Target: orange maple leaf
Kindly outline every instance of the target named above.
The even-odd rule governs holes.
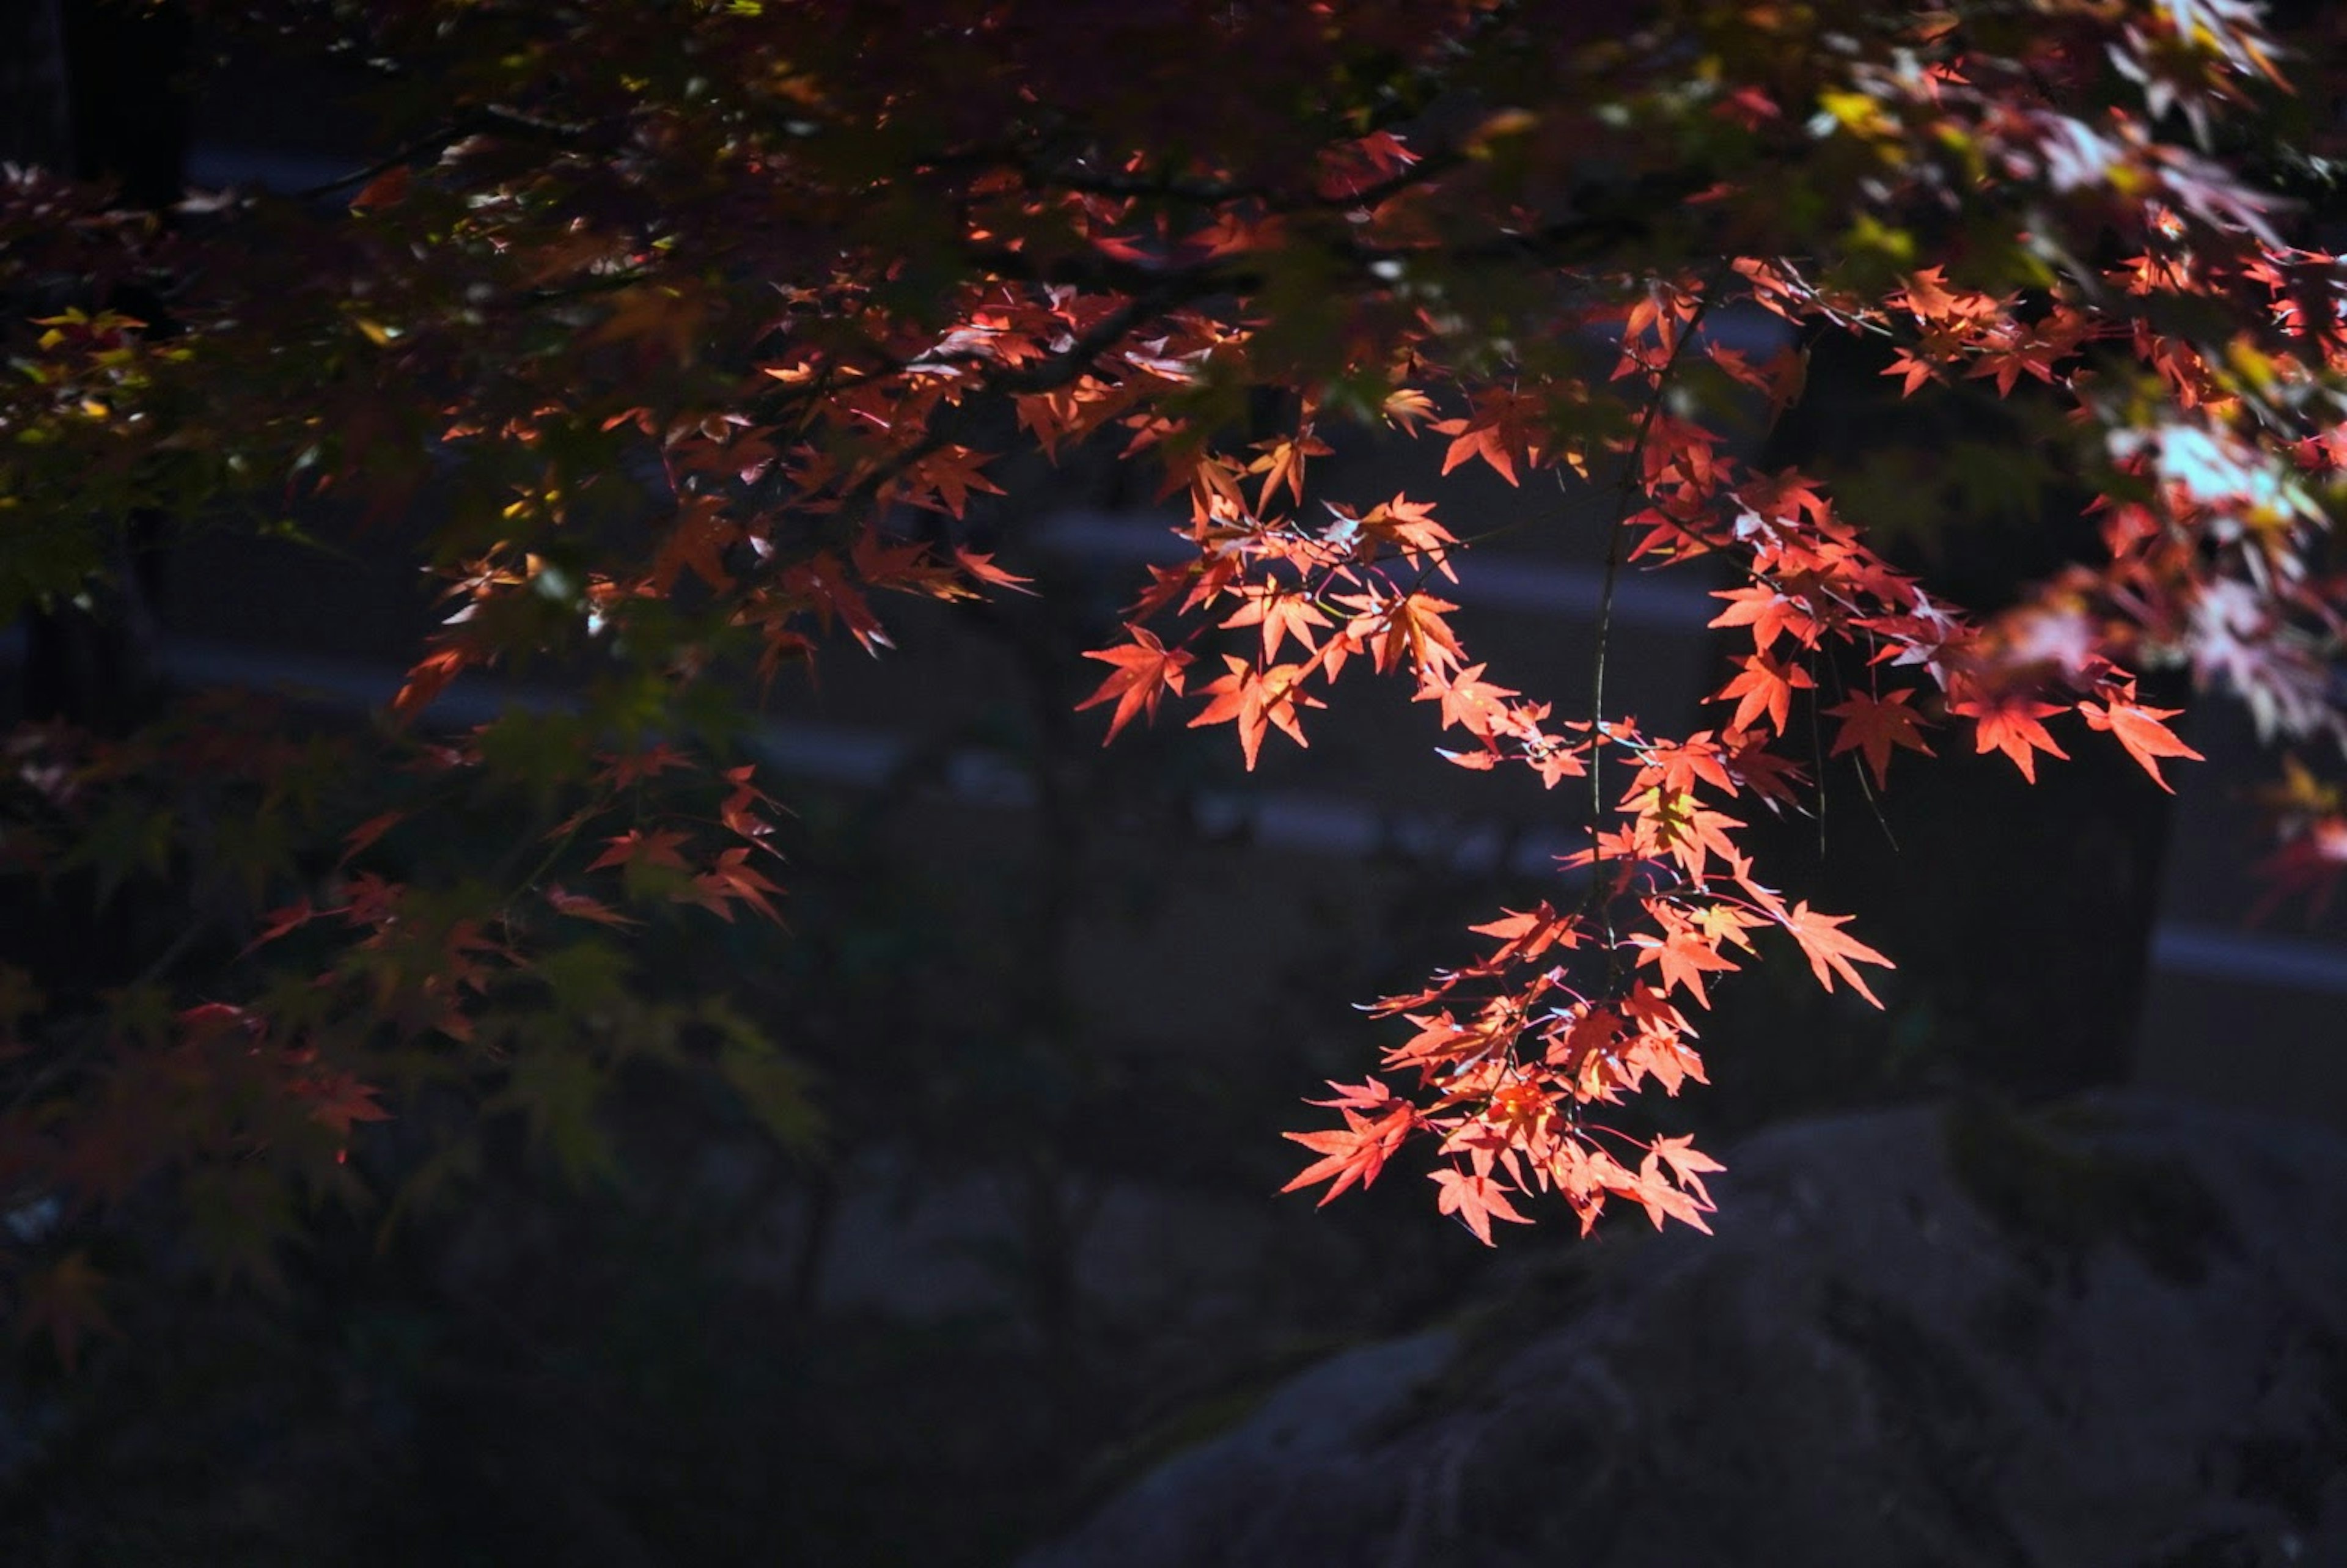
[[[1400,387],[1387,395],[1380,408],[1385,417],[1407,435],[1414,437],[1417,433],[1417,422],[1428,418],[1434,411],[1433,402],[1425,393],[1409,387]]]
[[[1664,1173],[1656,1153],[1650,1152],[1644,1159],[1634,1181],[1625,1188],[1615,1189],[1642,1204],[1655,1228],[1661,1230],[1666,1218],[1676,1219],[1706,1234],[1711,1234],[1710,1227],[1701,1216],[1707,1204],[1699,1204],[1691,1194],[1674,1185]]]
[[[1691,879],[1702,877],[1708,857],[1716,856],[1724,863],[1735,862],[1735,846],[1727,830],[1747,825],[1741,821],[1704,806],[1689,793],[1654,785],[1624,800],[1624,805],[1638,813],[1634,828],[1642,856],[1671,856]]]
[[[1911,348],[1902,347],[1896,351],[1892,363],[1879,374],[1887,376],[1897,376],[1902,379],[1901,396],[1911,396],[1925,382],[1939,379],[1939,371],[1932,363],[1918,355]]]
[[[1031,579],[1021,577],[994,564],[993,555],[957,547],[953,552],[955,559],[970,577],[989,585],[1032,596]]]
[[[1494,718],[1506,712],[1506,700],[1520,693],[1480,680],[1487,666],[1480,663],[1447,677],[1437,665],[1427,665],[1421,671],[1421,686],[1414,701],[1440,701],[1442,729],[1460,723],[1478,738],[1489,739],[1492,733]]]
[[[1429,1173],[1440,1188],[1437,1204],[1441,1214],[1454,1214],[1487,1246],[1494,1245],[1490,1226],[1492,1218],[1518,1224],[1532,1223],[1512,1206],[1502,1187],[1491,1176],[1471,1173],[1449,1165]]]
[[[1582,922],[1577,916],[1559,913],[1544,900],[1534,911],[1521,912],[1507,909],[1500,919],[1469,927],[1472,932],[1497,939],[1502,944],[1490,960],[1494,965],[1510,960],[1529,962],[1559,943],[1569,948],[1579,945]]]
[[[1276,437],[1257,443],[1255,449],[1262,454],[1245,470],[1250,474],[1261,473],[1265,476],[1255,507],[1256,515],[1267,515],[1274,497],[1283,487],[1288,490],[1296,505],[1302,506],[1305,469],[1309,457],[1331,455],[1333,449],[1312,436],[1308,427],[1294,437]]]
[[[1358,644],[1367,643],[1372,647],[1374,667],[1382,674],[1397,669],[1407,652],[1411,667],[1421,671],[1435,665],[1454,668],[1460,662],[1461,646],[1443,617],[1459,606],[1424,592],[1410,592],[1385,601],[1358,596],[1339,596],[1338,601],[1366,610],[1347,627]]]
[[[1811,909],[1804,899],[1785,914],[1782,924],[1800,945],[1823,989],[1831,991],[1835,973],[1880,1009],[1882,1006],[1853,965],[1861,962],[1890,968],[1896,968],[1886,957],[1840,931],[1853,917],[1827,915]]]
[[[1116,667],[1095,692],[1077,705],[1078,712],[1114,699],[1118,702],[1102,745],[1107,745],[1137,713],[1145,715],[1153,722],[1163,692],[1183,693],[1186,669],[1194,657],[1183,649],[1168,649],[1145,627],[1129,623],[1126,629],[1133,641],[1115,648],[1087,651],[1085,657],[1107,662]]]
[[[1649,1073],[1660,1082],[1667,1094],[1676,1097],[1685,1081],[1691,1078],[1699,1082],[1708,1082],[1699,1054],[1676,1034],[1642,1032],[1633,1036],[1620,1056],[1621,1065],[1634,1088]]]
[[[1309,746],[1296,715],[1297,706],[1325,707],[1326,703],[1299,690],[1308,666],[1285,663],[1259,672],[1244,659],[1225,655],[1228,672],[1203,690],[1210,699],[1208,706],[1191,719],[1188,727],[1194,728],[1225,722],[1236,723],[1246,768],[1252,772],[1268,726],[1276,725],[1301,746]]]
[[[1739,705],[1728,727],[1731,731],[1747,731],[1765,714],[1775,731],[1781,735],[1787,728],[1791,693],[1797,689],[1814,689],[1815,680],[1804,667],[1780,662],[1765,653],[1756,653],[1739,661],[1739,673],[1707,701],[1719,702],[1737,700]]]
[[[1652,1153],[1667,1164],[1682,1186],[1694,1195],[1706,1210],[1713,1209],[1714,1205],[1701,1179],[1701,1173],[1723,1172],[1726,1167],[1693,1146],[1691,1134],[1675,1137],[1657,1137],[1652,1146]]]
[[[2161,774],[2157,759],[2168,756],[2205,761],[2201,754],[2178,739],[2161,721],[2176,716],[2182,711],[2148,707],[2115,694],[2106,704],[2098,705],[2091,699],[2078,702],[2077,709],[2092,729],[2114,733],[2121,743],[2165,792],[2175,793]]]
[[[1684,987],[1700,1006],[1709,1007],[1702,978],[1706,971],[1735,971],[1739,966],[1717,951],[1717,941],[1696,926],[1672,921],[1662,937],[1641,933],[1629,938],[1639,949],[1638,965],[1655,963],[1661,975],[1663,994]]]
[[[1780,635],[1790,633],[1805,647],[1816,647],[1819,628],[1806,601],[1765,583],[1735,589],[1716,590],[1713,596],[1728,601],[1727,608],[1706,625],[1716,627],[1750,626],[1757,652],[1768,652]]]
[[[1363,538],[1395,547],[1405,562],[1419,568],[1430,556],[1444,577],[1455,582],[1458,577],[1449,557],[1459,545],[1457,538],[1435,518],[1433,502],[1414,502],[1399,492],[1354,520]]]
[[[1308,652],[1318,651],[1311,629],[1331,627],[1334,623],[1317,607],[1307,591],[1268,584],[1241,589],[1245,602],[1219,627],[1232,629],[1253,625],[1260,626],[1265,660],[1276,658],[1284,641],[1292,638]]]

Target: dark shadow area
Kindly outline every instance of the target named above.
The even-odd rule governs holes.
[[[1896,962],[1877,1011],[1781,953],[1723,981],[1697,1025],[1713,1082],[1621,1112],[1629,1132],[1691,1131],[1727,1157],[1716,1237],[1655,1234],[1625,1204],[1584,1241],[1561,1206],[1493,1252],[1435,1213],[1417,1151],[1327,1209],[1282,1193],[1324,1082],[1359,1078],[1407,1028],[1356,1010],[1471,956],[1466,926],[1582,890],[1552,864],[1585,801],[1445,764],[1428,708],[1366,681],[1299,752],[1277,737],[1250,774],[1225,732],[1139,726],[1103,750],[1104,713],[1078,712],[1164,523],[1111,449],[1003,474],[959,534],[1040,593],[888,610],[894,651],[825,649],[818,682],[789,672],[710,756],[761,768],[776,794],[777,922],[686,907],[644,924],[583,926],[524,1001],[557,1067],[478,1087],[428,1061],[350,1132],[350,1186],[304,1207],[233,1174],[184,1202],[135,1181],[112,1196],[102,1329],[64,1340],[26,1327],[0,1374],[0,1562],[32,1568],[194,1563],[1037,1568],[1337,1564],[2157,1563],[2168,1568],[2347,1562],[2347,1153],[2276,1084],[2260,1109],[2221,1113],[2132,1089],[2171,837],[2191,828],[2115,746],[2046,765],[2032,789],[1997,755],[1899,756],[1887,790],[1821,753],[1822,818],[1745,812],[1769,884],[1840,911]],[[125,527],[117,600],[34,616],[0,647],[0,721],[215,725],[231,756],[356,755],[402,783],[435,743],[502,712],[548,751],[590,752],[569,669],[466,679],[402,735],[375,721],[430,614],[400,525],[320,511],[278,537],[149,518]],[[266,954],[210,912],[236,835],[278,832],[280,794],[178,733],[132,768],[99,847],[0,917],[0,953],[60,1009],[133,1013],[159,974],[298,988],[302,930]],[[1977,466],[2033,438],[2022,415],[1892,397],[1876,362],[1825,355],[1759,461],[1809,467],[1850,496],[1936,485],[1973,523],[1897,541],[1898,560],[1988,610],[2080,548],[2053,476]],[[226,77],[292,107],[179,97],[193,36],[173,22],[75,22],[72,142],[133,201],[165,207],[190,158],[334,164],[342,95],[244,60]],[[1610,518],[1591,490],[1477,558],[1478,652],[1506,684],[1584,708]],[[1707,578],[1643,579],[1614,633],[1610,705],[1665,733],[1696,727],[1717,680]],[[367,866],[409,881],[523,872],[564,824],[525,777],[367,841]],[[1325,483],[1359,497],[1430,485],[1441,454],[1336,428]],[[302,835],[298,812],[257,856],[354,901],[350,839]],[[4,1190],[0,1223],[24,1246],[51,1245],[79,1217]],[[1462,472],[1460,509],[1520,518],[1528,495]],[[655,769],[640,801],[716,809]]]

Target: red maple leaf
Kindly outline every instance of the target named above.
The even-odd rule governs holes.
[[[946,512],[957,519],[963,518],[970,493],[1004,494],[1003,488],[985,477],[981,471],[991,457],[958,446],[947,446],[921,459],[906,476],[905,499],[914,506]]]
[[[311,1118],[346,1141],[354,1123],[389,1121],[393,1114],[376,1102],[380,1091],[346,1070],[302,1084],[301,1092],[315,1102],[311,1110]]]
[[[624,867],[640,862],[647,866],[682,870],[687,864],[678,849],[689,836],[682,831],[633,829],[606,840],[606,850],[587,866],[589,872],[616,866]]]
[[[1911,689],[1895,689],[1879,700],[1865,693],[1854,693],[1845,702],[1824,712],[1843,721],[1829,753],[1835,755],[1860,748],[1879,786],[1887,783],[1887,768],[1894,744],[1928,755],[1934,755],[1921,735],[1921,716],[1908,705],[1913,695]]]
[[[407,812],[393,809],[375,815],[351,830],[343,838],[343,852],[337,865],[342,866],[371,845],[407,817]]]
[[[586,919],[617,928],[631,927],[641,923],[613,909],[593,897],[569,892],[558,885],[548,887],[545,895],[548,904],[558,912],[569,917]]]
[[[742,529],[724,516],[724,499],[712,494],[698,494],[685,497],[674,523],[654,554],[649,581],[656,594],[668,595],[684,571],[690,570],[711,589],[721,592],[731,588],[733,580],[724,563],[724,552],[742,538]]]
[[[1699,781],[1732,795],[1737,786],[1724,763],[1721,746],[1707,731],[1696,733],[1680,742],[1657,741],[1648,745],[1641,756],[1641,767],[1630,789],[1633,796],[1646,789],[1656,788],[1682,794],[1691,794]]]
[[[2021,693],[2011,692],[1949,703],[1949,712],[1976,720],[1976,753],[2001,751],[2013,761],[2030,783],[2034,783],[2034,755],[2041,751],[2065,761],[2068,755],[2054,740],[2041,721],[2064,711],[2061,705],[2043,702]]]
[[[395,720],[404,721],[430,705],[474,659],[464,648],[451,643],[432,651],[410,668],[404,683],[388,706]]]
[[[1512,486],[1519,485],[1518,458],[1537,464],[1540,455],[1539,422],[1544,414],[1539,401],[1494,387],[1474,395],[1471,416],[1432,422],[1430,430],[1454,437],[1446,454],[1442,473],[1446,476],[1465,462],[1479,456]]]
[[[304,925],[317,914],[308,897],[304,897],[294,903],[268,912],[261,917],[263,927],[238,955],[242,957]]]
[[[1341,1129],[1282,1134],[1323,1156],[1294,1177],[1280,1190],[1290,1193],[1324,1180],[1332,1183],[1318,1203],[1322,1207],[1356,1183],[1365,1188],[1373,1184],[1389,1156],[1417,1126],[1419,1115],[1411,1102],[1395,1096],[1375,1080],[1357,1087],[1330,1081],[1339,1099],[1311,1103],[1338,1108],[1347,1124]]]
[[[707,871],[693,877],[690,888],[674,895],[678,900],[697,903],[732,922],[733,902],[744,903],[767,918],[779,923],[781,918],[769,898],[783,892],[777,885],[746,863],[752,847],[744,845],[722,852]]]

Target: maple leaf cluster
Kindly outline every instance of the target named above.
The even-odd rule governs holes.
[[[292,792],[346,852],[330,869],[251,856],[240,935],[301,961],[233,999],[182,994],[95,1029],[191,1097],[276,1098],[337,1142],[398,1103],[389,1050],[426,1037],[484,1051],[506,1093],[584,1151],[552,1024],[492,1023],[492,1002],[559,962],[554,929],[626,933],[660,908],[778,917],[773,800],[732,746],[743,687],[810,669],[833,643],[885,654],[887,594],[949,601],[1025,589],[977,527],[1022,463],[1104,452],[1186,506],[1181,561],[1154,569],[1096,659],[1107,739],[1168,712],[1233,732],[1251,769],[1275,733],[1299,746],[1348,670],[1403,682],[1461,770],[1528,769],[1584,838],[1548,903],[1480,926],[1481,956],[1373,1009],[1414,1029],[1366,1082],[1338,1084],[1297,1185],[1366,1186],[1413,1137],[1431,1139],[1438,1205],[1481,1236],[1552,1193],[1588,1228],[1614,1199],[1701,1227],[1717,1164],[1686,1141],[1597,1121],[1646,1088],[1704,1081],[1695,1023],[1721,978],[1776,954],[1870,1001],[1889,958],[1766,877],[1740,845],[1752,812],[1806,810],[1827,766],[1855,766],[1871,790],[1951,742],[2035,771],[2108,735],[2152,777],[2191,751],[2140,682],[2180,665],[2299,743],[2347,739],[2332,674],[2347,595],[2325,552],[2347,458],[2347,298],[2336,258],[2292,241],[2294,213],[2190,138],[2281,100],[2283,48],[2248,6],[2068,0],[1915,12],[1677,0],[1613,15],[1563,0],[1322,0],[1285,7],[792,4],[531,9],[418,1],[326,12],[289,1],[206,11],[400,68],[403,150],[331,207],[230,192],[171,231],[43,171],[0,169],[0,292],[13,302],[84,279],[87,302],[0,320],[0,517],[100,518],[339,500],[370,522],[428,512],[446,615],[386,711],[410,732],[404,804],[356,787],[381,758],[311,759],[343,785]],[[1901,395],[1969,390],[2052,411],[2052,459],[2093,494],[2101,548],[1993,615],[1972,617],[1889,560],[1818,477],[1755,465],[1726,433],[1801,398],[1811,341],[1838,333],[1881,343]],[[1607,594],[1627,570],[1710,572],[1731,656],[1705,729],[1657,734],[1610,709],[1603,675],[1538,696],[1472,653],[1448,583],[1489,524],[1440,495],[1333,496],[1317,480],[1340,430],[1441,442],[1440,474],[1478,466],[1528,495],[1552,480],[1602,532]],[[7,752],[9,785],[43,828],[8,840],[21,874],[149,854],[154,755],[26,733]],[[67,1129],[102,1125],[97,1149],[160,1148],[137,1074],[35,1074],[44,1136],[10,1180],[102,1193]],[[490,788],[519,791],[543,819],[507,865],[421,886],[368,862]],[[72,597],[111,569],[106,528],[58,525],[0,562],[9,606]],[[476,674],[538,668],[579,679],[579,708],[448,733],[432,716]],[[2326,785],[2293,783],[2280,811],[2281,885],[2327,891],[2347,833]],[[217,1161],[283,1142],[249,1130],[188,1154]],[[168,323],[113,308],[132,284],[169,303]],[[1770,326],[1775,350],[1725,342],[1728,317]],[[702,784],[691,810],[659,804],[671,771]],[[8,1038],[47,1039],[27,1006]]]
[[[1557,1192],[1589,1228],[1612,1196],[1702,1228],[1708,1161],[1669,1137],[1641,1141],[1590,1118],[1652,1081],[1672,1094],[1704,1072],[1684,1007],[1756,953],[1756,933],[1788,935],[1826,989],[1839,980],[1880,1007],[1859,965],[1891,966],[1829,916],[1763,886],[1737,845],[1733,801],[1799,810],[1811,779],[1793,719],[1799,702],[1835,723],[1827,758],[1855,752],[1880,789],[1898,751],[1931,756],[1930,730],[1952,726],[2034,782],[2038,759],[2069,756],[2046,722],[2066,715],[2116,740],[2163,790],[2162,760],[2198,756],[2139,695],[2133,662],[2188,656],[2199,676],[2245,695],[2263,727],[2341,737],[2320,648],[2337,630],[2337,581],[2309,568],[2329,515],[2318,497],[2334,464],[2341,344],[2335,259],[2280,243],[2263,201],[2210,166],[2150,140],[2140,119],[2114,108],[2100,127],[2043,109],[2022,113],[1981,78],[2014,65],[1949,55],[1825,101],[1824,119],[1869,142],[1915,135],[1976,150],[2016,185],[2122,185],[2142,254],[2106,268],[2051,273],[2033,296],[1953,285],[1943,264],[1907,271],[1874,301],[1811,280],[1786,256],[1729,256],[1706,274],[1586,276],[1561,330],[1605,323],[1620,347],[1608,384],[1627,417],[1592,430],[1590,387],[1577,375],[1495,388],[1438,367],[1433,333],[1408,343],[1411,384],[1388,395],[1382,413],[1409,434],[1447,392],[1468,412],[1428,425],[1450,440],[1441,472],[1478,460],[1512,486],[1542,466],[1613,482],[1627,562],[1724,559],[1740,580],[1712,625],[1751,639],[1713,701],[1728,710],[1716,730],[1653,737],[1604,710],[1601,662],[1587,718],[1563,721],[1473,664],[1428,581],[1461,547],[1428,502],[1398,496],[1367,512],[1324,497],[1321,521],[1301,512],[1312,412],[1264,458],[1190,461],[1194,567],[1157,573],[1093,702],[1119,700],[1115,729],[1183,688],[1191,656],[1141,620],[1237,606],[1217,627],[1260,627],[1260,649],[1231,655],[1193,725],[1234,722],[1249,767],[1272,727],[1304,743],[1303,714],[1356,654],[1381,673],[1402,672],[1472,744],[1443,754],[1471,770],[1522,763],[1549,784],[1589,779],[1593,843],[1563,862],[1592,878],[1579,907],[1512,914],[1476,930],[1500,942],[1486,958],[1375,1007],[1417,1028],[1383,1064],[1415,1078],[1416,1100],[1377,1081],[1337,1086],[1340,1130],[1288,1135],[1320,1155],[1289,1187],[1368,1185],[1409,1134],[1435,1137],[1440,1204],[1488,1243],[1491,1220],[1522,1221],[1509,1196]],[[1820,485],[1797,471],[1753,472],[1729,455],[1718,429],[1675,412],[1670,392],[1690,354],[1778,409],[1799,395],[1807,354],[1790,344],[1763,364],[1700,333],[1706,313],[1738,306],[1783,317],[1793,343],[1822,328],[1886,337],[1902,395],[1951,380],[1988,380],[2002,397],[2027,381],[2065,395],[2098,440],[2106,562],[2071,569],[1988,623],[1975,622],[1879,557]],[[2272,877],[2327,898],[2339,867],[2337,804],[2299,773]],[[2159,332],[2137,302],[2172,291],[2246,302],[2221,351]],[[2218,50],[2233,67],[2272,79],[2269,55],[2245,14]],[[2128,374],[2166,421],[2151,432],[2108,388]],[[1868,680],[1824,700],[1837,647],[1857,651]],[[1905,171],[1920,189],[1947,179],[1927,159]],[[1610,799],[1601,784],[1609,754],[1628,784]],[[1741,108],[1765,124],[1766,95],[1746,95]],[[1242,483],[1268,466],[1274,478],[1250,497]]]

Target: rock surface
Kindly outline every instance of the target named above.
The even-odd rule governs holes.
[[[1447,1327],[1339,1355],[1285,1384],[1225,1433],[1163,1462],[1025,1568],[1698,1568],[1704,1564],[2191,1565],[2347,1563],[2347,1141],[2314,1127],[2112,1095],[2030,1116],[1975,1106],[1907,1109],[1788,1126],[1745,1143],[1716,1184],[1717,1235],[1614,1239],[1545,1255],[1513,1296]]]

